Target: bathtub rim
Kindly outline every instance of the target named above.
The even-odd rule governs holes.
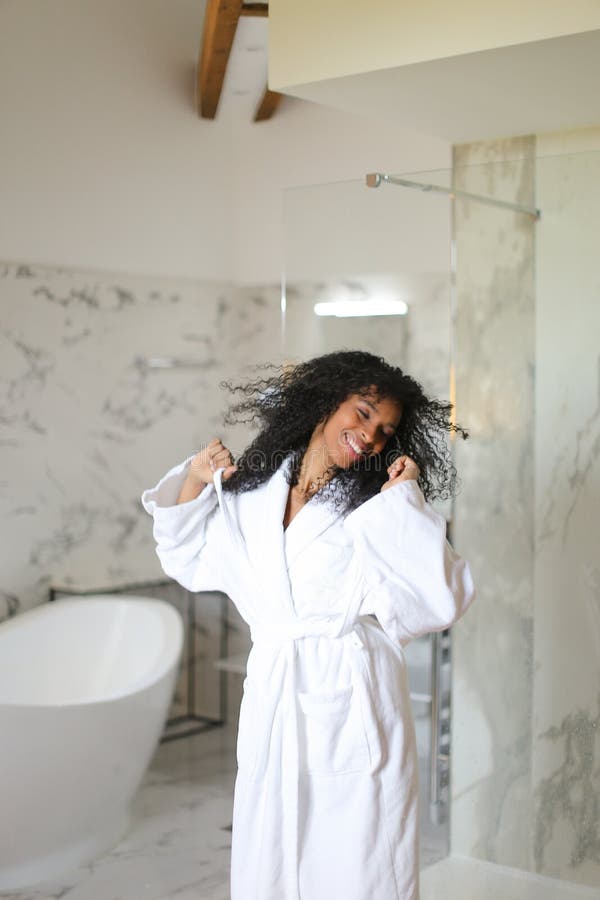
[[[161,599],[140,595],[112,594],[92,594],[72,595],[52,601],[46,601],[24,611],[0,624],[0,648],[2,633],[23,626],[22,617],[48,615],[48,608],[58,606],[74,606],[84,601],[101,601],[102,605],[133,606],[142,602],[148,606],[158,607],[166,619],[171,619],[172,627],[168,644],[168,660],[141,678],[129,684],[127,690],[108,693],[100,697],[86,699],[76,702],[52,703],[0,701],[0,711],[20,709],[29,710],[59,710],[75,709],[125,700],[152,688],[167,677],[173,669],[180,664],[185,638],[185,628],[182,615],[173,604]]]

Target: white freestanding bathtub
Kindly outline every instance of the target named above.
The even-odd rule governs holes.
[[[117,843],[130,825],[130,803],[143,778],[161,734],[173,694],[183,643],[183,625],[179,613],[167,602],[141,597],[101,595],[70,598],[44,604],[0,624],[0,891],[29,887],[95,858]]]

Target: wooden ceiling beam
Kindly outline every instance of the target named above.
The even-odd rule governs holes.
[[[281,93],[269,90],[267,86],[264,93],[261,101],[255,113],[254,118],[254,122],[262,121],[270,118],[275,111],[283,95]]]
[[[255,2],[257,3],[245,3],[242,5],[241,14],[243,16],[268,17],[268,3]]]
[[[242,12],[243,4],[242,0],[208,0],[205,13],[202,42],[197,72],[197,102],[199,115],[204,118],[214,119],[222,90],[227,65],[239,19]]]

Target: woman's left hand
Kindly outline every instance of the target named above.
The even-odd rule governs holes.
[[[409,456],[403,455],[396,459],[387,469],[388,475],[388,481],[381,486],[381,492],[402,481],[413,480],[417,480],[419,476],[420,472],[418,465]]]

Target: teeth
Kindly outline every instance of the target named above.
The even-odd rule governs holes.
[[[350,436],[351,435],[347,435],[346,437],[347,441],[355,452],[360,455],[362,452],[361,448],[358,446]]]

